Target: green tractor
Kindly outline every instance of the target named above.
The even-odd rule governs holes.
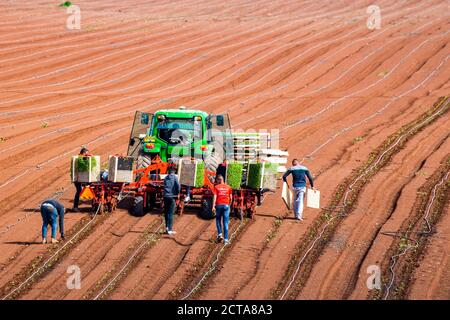
[[[186,109],[184,106],[177,109],[161,109],[154,114],[136,111],[127,154],[137,160],[137,169],[148,167],[157,158],[163,162],[176,163],[181,158],[192,158],[203,160],[207,170],[215,172],[219,165],[227,158],[227,154],[232,155],[233,142],[228,114],[218,115],[209,114],[203,111]]]

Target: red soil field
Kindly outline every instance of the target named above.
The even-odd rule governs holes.
[[[447,0],[377,1],[381,11],[381,27],[372,31],[367,26],[369,0],[314,1],[178,0],[76,1],[81,10],[81,30],[66,29],[67,11],[52,1],[40,0],[33,2],[0,2],[0,294],[3,299],[390,299],[448,299],[450,285],[448,240],[450,229],[448,181],[450,145],[449,132],[450,19]],[[280,190],[266,197],[254,220],[231,220],[232,244],[224,248],[212,241],[216,235],[215,224],[189,212],[175,219],[176,237],[160,235],[162,217],[155,212],[139,219],[122,210],[90,219],[86,212],[66,214],[67,241],[54,245],[40,245],[41,218],[37,207],[44,198],[57,197],[70,209],[75,190],[70,181],[68,161],[83,145],[106,160],[108,155],[126,152],[134,112],[182,106],[229,115],[234,129],[280,129],[280,148],[301,159],[312,172],[321,195],[322,210],[305,208],[305,221],[297,222],[281,202]],[[75,264],[81,269],[82,281],[79,291],[66,288],[67,268]],[[430,201],[433,232],[424,241],[421,205]],[[411,262],[412,250],[400,255],[390,272],[391,257],[414,243],[416,239],[421,247],[418,263]],[[381,267],[381,289],[367,288],[368,266]],[[341,202],[339,185],[352,202]],[[406,280],[395,276],[406,270],[412,275]],[[417,217],[412,234],[404,228]],[[346,205],[341,215],[334,201]],[[355,189],[347,189],[354,180]]]

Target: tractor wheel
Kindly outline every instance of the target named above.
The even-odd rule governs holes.
[[[155,207],[156,206],[156,202],[157,198],[156,197],[156,193],[147,193],[147,202],[146,211],[148,212],[152,211]]]
[[[131,215],[138,217],[141,217],[145,215],[144,208],[144,201],[143,197],[139,197],[141,196],[134,198],[134,202],[132,207],[130,210]]]
[[[215,213],[212,211],[213,207],[213,199],[211,198],[204,198],[202,201],[201,210],[200,214],[201,218],[209,220],[215,218]]]
[[[209,171],[216,172],[220,164],[223,163],[223,157],[219,153],[215,152],[209,155],[204,159],[205,169]]]
[[[244,210],[240,208],[236,210],[238,211],[236,213],[238,214],[236,214],[239,219],[242,220],[244,219]]]
[[[145,168],[151,165],[151,159],[150,155],[145,153],[141,151],[140,150],[137,160],[137,169],[140,169]]]
[[[147,168],[150,164],[151,166],[151,159],[150,155],[145,153],[141,150],[139,153],[137,160],[137,169]],[[143,174],[144,173],[138,173],[136,176],[136,177],[135,181],[139,181]]]

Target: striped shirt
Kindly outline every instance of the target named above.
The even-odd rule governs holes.
[[[283,181],[287,182],[287,177],[291,174],[292,174],[293,180],[293,187],[296,188],[305,187],[306,185],[306,177],[307,177],[310,183],[311,187],[314,187],[314,184],[313,179],[309,171],[305,166],[301,165],[297,165],[292,167],[287,170],[283,176]]]

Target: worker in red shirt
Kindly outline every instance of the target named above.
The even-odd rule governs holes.
[[[229,245],[228,233],[228,229],[230,210],[230,206],[233,200],[232,193],[232,188],[224,183],[224,177],[221,175],[217,175],[216,182],[217,183],[214,188],[213,205],[213,210],[216,214],[216,224],[218,232],[217,241],[220,242],[224,240],[225,245]],[[222,222],[223,224],[223,236],[222,233]]]

